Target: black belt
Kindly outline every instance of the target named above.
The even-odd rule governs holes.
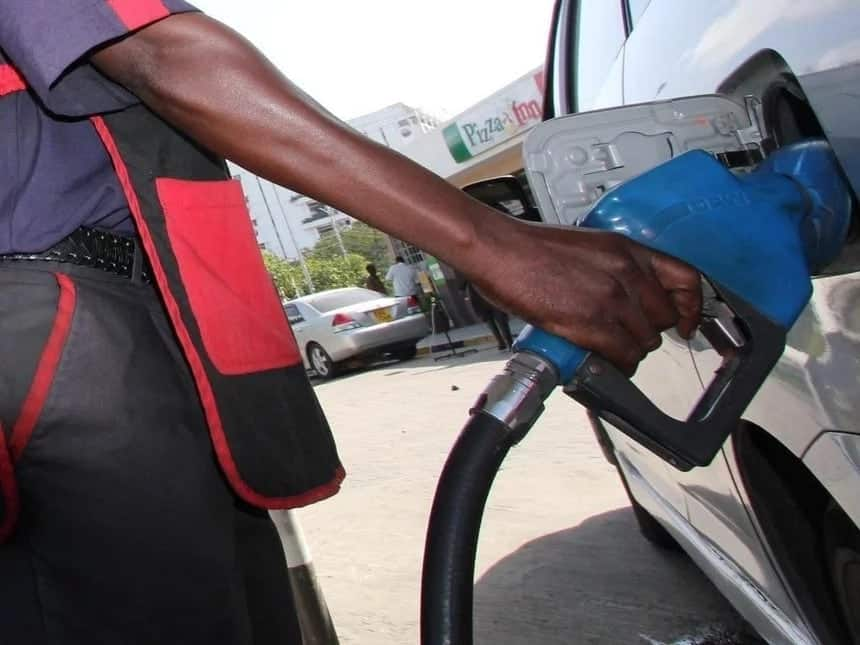
[[[52,247],[41,252],[29,253],[0,254],[0,262],[11,261],[44,261],[64,263],[100,269],[136,281],[147,283],[151,282],[152,271],[137,238],[120,236],[87,227],[81,227]]]

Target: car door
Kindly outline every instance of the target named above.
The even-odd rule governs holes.
[[[624,0],[563,0],[558,7],[552,39],[549,79],[550,112],[555,116],[622,105],[626,40],[629,30],[629,8]],[[687,344],[673,330],[664,334],[662,347],[641,363],[634,381],[665,413],[684,419],[701,394],[701,389]],[[634,440],[614,428],[608,427],[614,447],[623,457],[625,467],[634,467],[654,489],[657,494],[684,516],[686,512],[684,497],[666,463]]]
[[[625,102],[633,103],[738,89],[737,101],[748,95],[762,97],[768,66],[780,60],[800,74],[838,61],[837,49],[845,53],[844,42],[856,42],[857,14],[850,2],[803,0],[784,5],[785,11],[775,12],[768,4],[751,0],[674,2],[670,0],[652,0],[634,25],[625,49]],[[843,384],[842,393],[852,400],[858,388],[856,340],[853,352],[841,353],[842,359],[834,361],[826,349],[829,343],[821,322],[842,317],[832,311],[845,305],[827,296],[843,278],[816,279],[812,302],[790,333],[786,353],[744,416],[774,435],[798,457],[824,428],[834,427],[820,403],[832,399],[834,392],[818,392],[809,379],[810,357],[821,357],[841,365],[830,376],[830,382]],[[751,581],[782,609],[793,605],[762,541],[743,489],[732,444],[728,442],[709,467],[673,475],[685,494],[691,525],[740,566]],[[696,370],[707,383],[720,364],[720,358],[700,335],[689,344]],[[847,336],[845,330],[831,326],[830,338]],[[856,425],[856,405],[850,404],[851,415]],[[763,51],[769,52],[769,59],[760,58]]]
[[[652,0],[632,30],[625,53],[625,63],[630,76],[625,82],[625,100],[634,103],[714,92],[721,81],[715,77],[707,79],[695,69],[696,48],[711,25],[726,15],[726,2],[705,2],[695,1],[683,4],[661,0]],[[769,561],[733,478],[725,450],[720,452],[708,467],[697,468],[685,473],[676,470],[670,474],[684,498],[690,523],[721,552],[730,556],[766,595],[784,607],[790,607],[791,603],[775,570],[761,564]],[[687,373],[691,383],[699,387],[703,379],[708,381],[721,360],[701,335],[697,334],[690,344],[689,352],[692,357]],[[665,33],[675,33],[678,37],[666,38]]]

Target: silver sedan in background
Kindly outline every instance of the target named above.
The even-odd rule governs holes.
[[[416,355],[418,342],[429,333],[427,321],[415,297],[389,297],[368,289],[357,287],[349,287],[320,292],[285,302],[284,306],[303,356],[305,367],[314,370],[320,378],[328,379],[336,375],[342,364],[348,361],[367,360],[388,356],[401,360],[408,360]]]

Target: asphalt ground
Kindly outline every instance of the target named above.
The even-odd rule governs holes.
[[[547,402],[547,410],[523,442],[512,450],[496,480],[487,504],[476,566],[475,623],[476,645],[541,644],[749,645],[760,642],[692,562],[682,554],[662,552],[642,539],[614,468],[605,461],[578,405],[558,391]],[[342,644],[418,644],[420,574],[426,524],[438,474],[472,404],[490,378],[502,369],[506,354],[485,346],[479,353],[436,361],[425,358],[352,372],[330,382],[318,383],[315,387],[335,433],[348,476],[342,491],[335,497],[299,512],[314,566]]]

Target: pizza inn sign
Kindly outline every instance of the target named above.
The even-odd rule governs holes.
[[[525,76],[456,118],[452,123],[445,127],[443,132],[448,149],[456,162],[462,163],[534,126],[542,120],[542,101],[544,82],[543,70]]]

